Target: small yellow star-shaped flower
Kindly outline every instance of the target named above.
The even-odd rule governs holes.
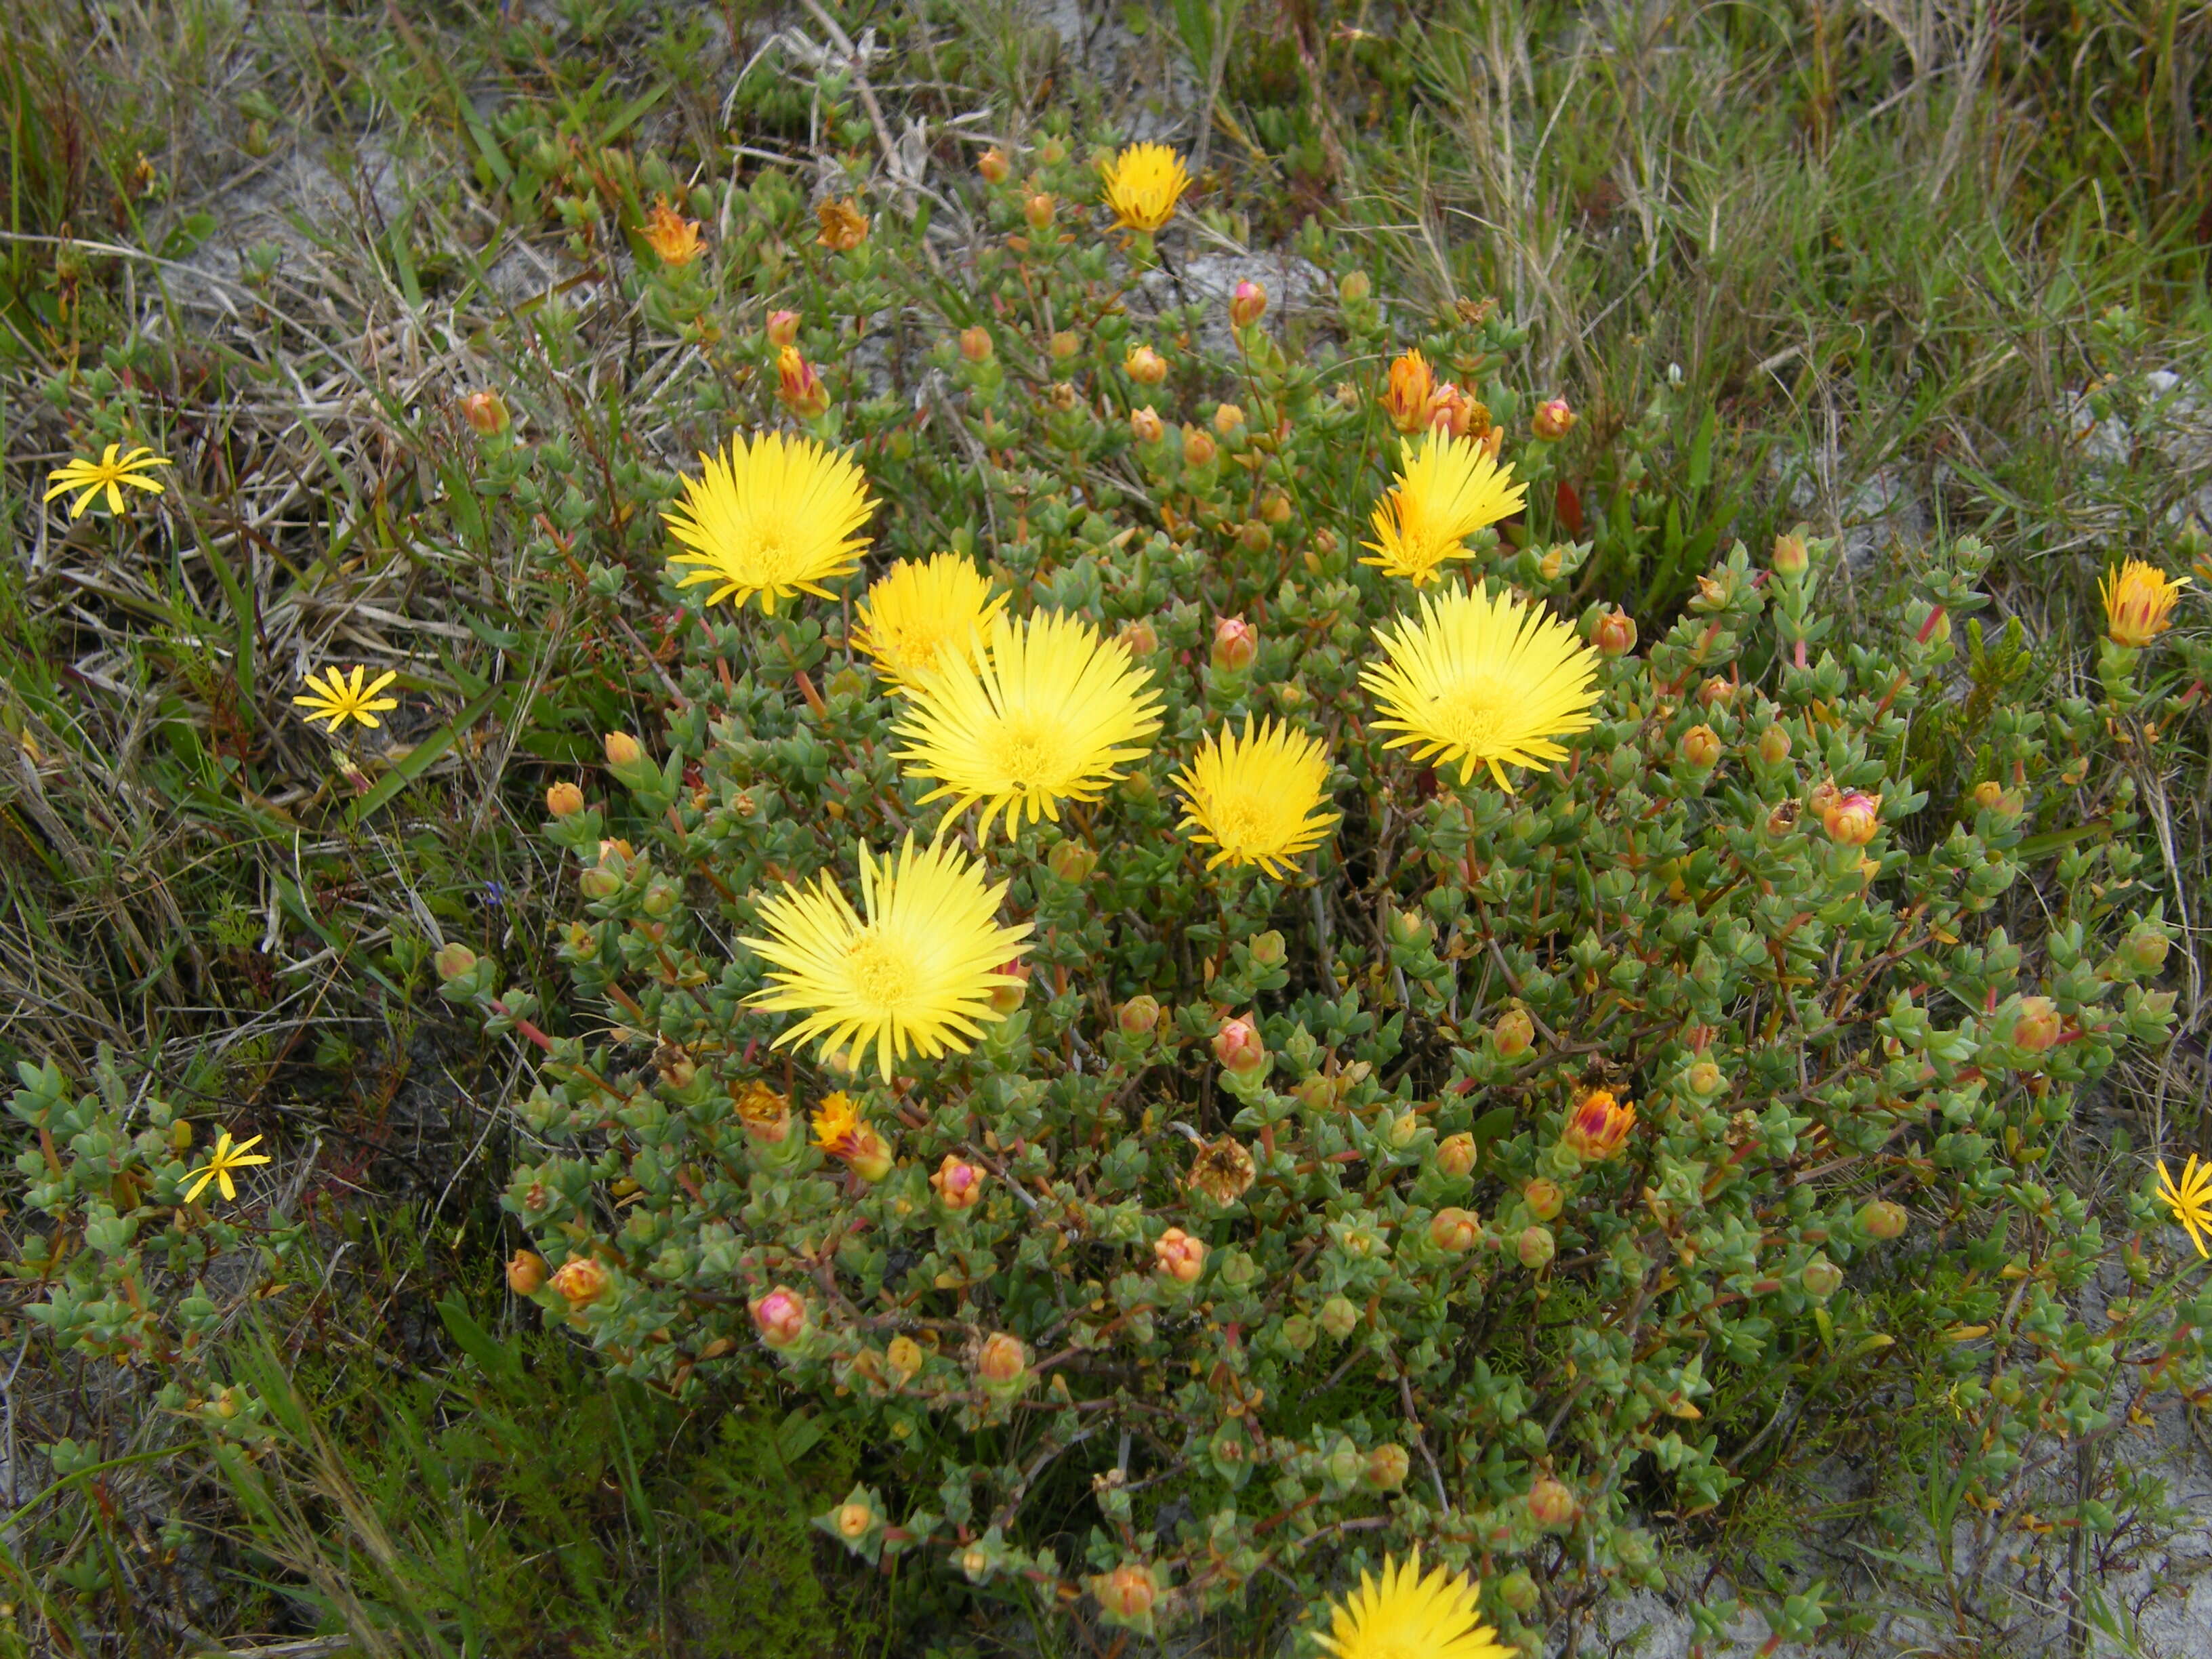
[[[270,1157],[250,1152],[263,1137],[257,1135],[234,1146],[229,1132],[222,1131],[206,1163],[188,1173],[187,1179],[192,1183],[183,1194],[185,1203],[194,1202],[210,1182],[219,1183],[222,1196],[227,1200],[234,1200],[237,1193],[231,1172],[248,1166],[270,1164]]]
[[[349,718],[371,729],[380,726],[376,714],[398,708],[397,699],[379,696],[396,678],[396,672],[387,671],[364,686],[367,668],[356,665],[351,672],[349,683],[343,672],[334,667],[307,675],[306,683],[310,695],[297,696],[292,701],[308,710],[304,718],[309,721],[327,720],[329,732],[333,732]]]
[[[82,491],[70,507],[70,518],[76,520],[104,490],[110,513],[120,514],[126,506],[121,486],[127,486],[155,495],[164,494],[164,486],[146,470],[173,464],[143,446],[120,454],[120,445],[109,443],[101,459],[73,459],[50,475],[50,486],[44,498],[46,501],[74,490]]]

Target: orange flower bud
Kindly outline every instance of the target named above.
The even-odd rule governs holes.
[[[605,735],[603,744],[605,758],[611,767],[625,767],[634,764],[641,757],[642,750],[636,739],[625,732],[613,732]]]
[[[2014,1044],[2027,1054],[2042,1054],[2055,1045],[2063,1031],[2063,1020],[2055,1003],[2049,998],[2038,995],[2024,998],[2020,1003],[2012,1039]]]
[[[497,392],[485,388],[468,393],[462,400],[461,410],[465,422],[481,435],[490,436],[506,431],[511,422],[508,410]]]
[[[840,1506],[836,1514],[835,1525],[839,1535],[846,1540],[856,1541],[867,1534],[876,1523],[876,1517],[871,1508],[865,1503],[849,1502]]]
[[[1158,444],[1165,435],[1165,424],[1152,407],[1148,405],[1133,411],[1130,416],[1131,433],[1135,441],[1143,445]]]
[[[1563,1190],[1556,1182],[1544,1177],[1536,1177],[1526,1183],[1522,1189],[1523,1202],[1538,1222],[1547,1223],[1557,1218],[1564,1206],[1565,1196]]]
[[[1516,1007],[1507,1010],[1492,1025],[1492,1036],[1494,1050],[1503,1059],[1516,1059],[1528,1051],[1534,1042],[1534,1031],[1533,1018],[1525,1009]]]
[[[1164,359],[1148,344],[1139,344],[1128,352],[1124,360],[1124,370],[1132,380],[1146,386],[1157,386],[1165,379],[1170,368]]]
[[[526,1249],[517,1251],[506,1265],[506,1278],[508,1287],[515,1295],[526,1297],[533,1294],[545,1284],[549,1268],[542,1256]]]
[[[1217,433],[1224,438],[1229,437],[1245,423],[1246,417],[1241,407],[1232,403],[1224,403],[1218,406],[1212,420],[1212,424]]]
[[[1717,764],[1722,754],[1722,741],[1711,726],[1700,724],[1691,728],[1681,738],[1679,746],[1680,757],[1690,768],[1700,771],[1708,770]]]
[[[1028,1380],[1029,1358],[1025,1346],[1016,1337],[1001,1332],[988,1337],[977,1352],[976,1370],[987,1389],[997,1394],[1011,1393]]]
[[[1394,1443],[1386,1443],[1370,1449],[1361,1477],[1370,1489],[1385,1492],[1396,1491],[1402,1487],[1410,1470],[1410,1455],[1403,1446]]]
[[[977,169],[987,182],[994,185],[1003,183],[1011,172],[1009,160],[1003,151],[994,146],[983,151],[977,160]]]
[[[1547,441],[1556,441],[1565,437],[1577,423],[1578,417],[1564,398],[1553,398],[1539,404],[1532,417],[1532,429],[1535,437]]]
[[[1079,337],[1073,331],[1061,330],[1051,335],[1048,343],[1049,351],[1054,359],[1063,362],[1073,358],[1082,348]]]
[[[1041,233],[1052,227],[1056,213],[1056,203],[1054,197],[1047,192],[1036,192],[1028,196],[1024,202],[1024,217],[1031,230]]]
[[[1464,1177],[1471,1173],[1477,1162],[1477,1150],[1472,1134],[1462,1132],[1445,1138],[1437,1144],[1435,1155],[1436,1168],[1443,1175],[1455,1179]]]
[[[1825,805],[1820,814],[1823,827],[1832,840],[1844,847],[1863,847],[1875,838],[1880,829],[1881,797],[1854,790],[1838,793]]]
[[[1620,609],[1608,609],[1599,616],[1593,628],[1591,645],[1602,657],[1617,658],[1633,649],[1638,640],[1638,629],[1633,618]]]
[[[1480,1239],[1480,1224],[1478,1217],[1468,1209],[1454,1206],[1440,1210],[1432,1217],[1429,1224],[1429,1238],[1436,1248],[1448,1254],[1462,1254],[1474,1248]]]
[[[884,1362],[896,1381],[902,1386],[920,1370],[925,1357],[920,1346],[909,1337],[901,1334],[892,1338],[885,1347]]]
[[[1202,467],[1211,463],[1217,456],[1217,447],[1210,434],[1200,428],[1186,426],[1183,429],[1183,459],[1186,465],[1194,468]]]
[[[1148,619],[1139,618],[1126,623],[1117,637],[1133,657],[1147,656],[1158,650],[1159,641],[1156,629]]]
[[[981,325],[974,325],[962,331],[958,337],[958,349],[963,358],[970,362],[980,363],[990,361],[994,355],[994,343],[989,330]]]
[[[548,812],[552,817],[563,818],[573,816],[584,809],[585,799],[580,787],[573,781],[557,781],[548,787],[545,798]]]
[[[1792,751],[1792,741],[1787,731],[1778,724],[1770,723],[1761,733],[1758,744],[1758,753],[1761,760],[1770,765],[1778,765],[1788,759]]]
[[[963,1212],[980,1201],[985,1181],[983,1171],[948,1152],[944,1157],[939,1170],[930,1177],[930,1183],[945,1208],[955,1212]]]
[[[1539,1527],[1547,1530],[1556,1529],[1571,1524],[1580,1512],[1581,1505],[1566,1486],[1549,1476],[1540,1476],[1533,1483],[1528,1499],[1528,1508],[1531,1520]]]
[[[1802,538],[1793,533],[1776,537],[1771,556],[1771,568],[1778,574],[1787,576],[1802,575],[1809,567],[1809,549]]]
[[[1170,1227],[1153,1243],[1157,1272],[1183,1285],[1194,1284],[1204,1272],[1208,1249],[1203,1241],[1189,1236],[1179,1227]]]
[[[1144,1620],[1152,1613],[1158,1599],[1158,1584],[1152,1571],[1144,1565],[1128,1564],[1114,1568],[1110,1572],[1093,1577],[1088,1582],[1102,1608],[1115,1619],[1133,1622]]]

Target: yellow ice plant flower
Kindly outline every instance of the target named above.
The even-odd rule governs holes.
[[[835,598],[822,583],[850,574],[868,543],[860,532],[875,506],[862,473],[850,458],[808,439],[768,432],[749,441],[738,438],[720,455],[701,455],[702,477],[684,479],[684,497],[678,507],[662,514],[674,538],[688,550],[671,555],[670,564],[700,566],[680,578],[678,587],[709,585],[708,606],[728,599],[740,608],[757,592],[764,613],[774,614],[778,599],[803,592],[822,598]]]
[[[2188,1233],[2201,1258],[2212,1255],[2207,1246],[2207,1235],[2212,1235],[2212,1164],[2203,1164],[2193,1153],[2188,1159],[2179,1184],[2175,1182],[2162,1158],[2159,1164],[2158,1198],[2166,1205],[2175,1219]]]
[[[924,562],[901,560],[872,586],[859,607],[860,627],[854,640],[897,690],[952,657],[974,664],[979,639],[1007,601],[968,558],[947,551]]]
[[[2107,617],[2107,638],[2122,647],[2142,648],[2166,630],[2179,592],[2191,583],[2187,576],[2168,580],[2158,568],[2142,560],[2130,559],[2100,581],[2100,593]]]
[[[109,512],[120,515],[125,505],[122,485],[155,495],[165,494],[165,486],[147,470],[173,464],[143,446],[121,454],[119,444],[109,443],[101,459],[72,459],[50,475],[50,486],[43,500],[49,501],[72,490],[82,491],[70,508],[71,520],[80,517],[104,489]]]
[[[1249,714],[1241,737],[1225,729],[1208,738],[1189,766],[1171,780],[1188,799],[1182,823],[1194,842],[1216,848],[1206,864],[1209,871],[1224,862],[1257,865],[1271,876],[1281,876],[1288,864],[1317,844],[1337,823],[1339,815],[1325,811],[1329,761],[1318,740],[1277,722],[1255,728]]]
[[[1498,1642],[1495,1632],[1478,1617],[1479,1589],[1462,1574],[1436,1568],[1422,1577],[1418,1546],[1408,1560],[1400,1564],[1386,1555],[1380,1580],[1363,1571],[1358,1590],[1329,1607],[1331,1630],[1314,1637],[1319,1647],[1336,1659],[1514,1659],[1516,1650]]]
[[[977,840],[988,839],[994,818],[1002,812],[1009,839],[1025,818],[1058,821],[1060,801],[1093,801],[1121,776],[1122,763],[1143,757],[1159,726],[1158,695],[1121,641],[1103,640],[1086,621],[1061,612],[1037,612],[1017,623],[1002,614],[993,619],[980,661],[950,657],[908,687],[908,703],[894,731],[908,746],[897,755],[910,775],[939,783],[922,802],[950,797],[946,823],[975,803],[983,805]]]
[[[984,1024],[1006,1018],[992,1006],[994,992],[1021,985],[1018,977],[1005,970],[1025,949],[1031,926],[1000,927],[994,919],[1006,884],[986,885],[981,869],[954,846],[938,842],[918,852],[910,834],[897,854],[878,859],[863,846],[860,852],[862,908],[857,914],[827,873],[805,886],[790,884],[759,905],[767,937],[743,942],[771,965],[770,985],[750,997],[750,1005],[772,1012],[801,1012],[806,1016],[775,1037],[775,1046],[801,1044],[817,1037],[824,1057],[852,1043],[875,1046],[878,1073],[888,1081],[895,1062],[913,1050],[927,1057],[967,1050]]]
[[[1126,147],[1102,169],[1107,203],[1116,214],[1115,228],[1154,234],[1167,223],[1191,181],[1182,157],[1166,145],[1147,143]]]
[[[259,1134],[235,1145],[229,1132],[222,1131],[206,1163],[188,1173],[186,1179],[192,1183],[184,1193],[184,1202],[195,1202],[210,1182],[218,1183],[224,1200],[235,1200],[236,1192],[231,1172],[245,1167],[270,1164],[269,1156],[250,1153],[262,1138]]]
[[[1434,430],[1416,447],[1411,441],[1401,442],[1401,470],[1390,493],[1375,510],[1370,522],[1379,540],[1364,544],[1377,556],[1360,562],[1423,586],[1436,580],[1446,562],[1468,557],[1465,538],[1521,510],[1525,500],[1525,486],[1513,483],[1510,463],[1501,467],[1481,442]]]
[[[326,731],[333,734],[349,719],[373,730],[381,726],[377,715],[398,708],[398,699],[380,695],[396,680],[396,672],[388,670],[366,685],[367,667],[356,665],[349,678],[336,665],[306,676],[308,694],[294,697],[293,702],[307,711],[303,717],[309,722],[326,720]]]
[[[684,217],[663,196],[657,199],[641,228],[641,234],[664,266],[678,269],[694,263],[702,252],[699,222]]]
[[[1510,595],[1459,588],[1422,597],[1419,617],[1403,615],[1376,632],[1388,661],[1367,665],[1361,679],[1383,711],[1376,729],[1400,732],[1385,746],[1413,748],[1417,759],[1440,765],[1457,762],[1462,787],[1484,764],[1502,789],[1511,790],[1504,765],[1542,768],[1567,756],[1556,739],[1591,728],[1597,658],[1571,627]]]

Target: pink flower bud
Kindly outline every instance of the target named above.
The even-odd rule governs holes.
[[[1240,1017],[1226,1020],[1220,1025],[1212,1045],[1216,1060],[1224,1069],[1240,1075],[1249,1075],[1259,1072],[1267,1065],[1268,1055],[1259,1030],[1249,1021]]]
[[[929,1178],[944,1207],[955,1212],[963,1212],[980,1201],[986,1177],[981,1170],[949,1153],[944,1156],[939,1170]]]
[[[1256,655],[1258,640],[1255,629],[1241,617],[1225,617],[1218,620],[1211,651],[1211,660],[1215,668],[1233,673],[1250,669]]]
[[[1539,404],[1532,418],[1532,429],[1536,438],[1549,441],[1556,441],[1565,437],[1577,423],[1578,417],[1564,398],[1553,398]]]
[[[1778,574],[1787,576],[1802,575],[1809,567],[1809,550],[1803,538],[1794,534],[1777,536],[1773,545],[1771,560],[1772,568]]]
[[[476,964],[477,958],[470,948],[458,942],[449,942],[440,948],[434,955],[434,963],[441,979],[450,981],[469,972]]]
[[[1820,812],[1825,830],[1836,843],[1847,847],[1863,847],[1874,839],[1880,830],[1881,798],[1853,790],[1838,794]]]
[[[778,1286],[750,1304],[752,1318],[765,1346],[778,1352],[793,1346],[805,1334],[808,1318],[806,1304],[801,1297],[786,1287]]]
[[[1255,281],[1243,280],[1237,284],[1231,299],[1229,308],[1232,326],[1240,329],[1250,327],[1260,320],[1267,307],[1267,295],[1263,286]]]
[[[1438,1211],[1429,1223],[1429,1239],[1436,1248],[1448,1254],[1462,1254],[1474,1248],[1480,1239],[1480,1224],[1478,1217],[1468,1209],[1454,1206]]]
[[[1178,1227],[1170,1227],[1153,1245],[1157,1270],[1164,1276],[1184,1285],[1194,1284],[1203,1273],[1208,1249],[1203,1241],[1190,1236]]]
[[[781,309],[770,313],[766,324],[767,338],[771,345],[778,349],[796,344],[801,321],[799,313],[793,310]]]

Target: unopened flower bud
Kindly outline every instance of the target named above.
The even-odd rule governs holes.
[[[994,357],[994,349],[992,336],[988,329],[979,325],[963,329],[958,337],[958,348],[961,356],[970,363],[988,362]]]
[[[1638,638],[1638,629],[1633,618],[1619,609],[1609,609],[1597,617],[1592,631],[1591,644],[1600,655],[1607,658],[1618,658],[1633,650]]]
[[[527,1297],[533,1294],[545,1284],[548,1275],[548,1265],[538,1253],[521,1249],[506,1263],[506,1281],[511,1291],[519,1296]]]
[[[1291,1315],[1284,1321],[1280,1333],[1283,1341],[1294,1351],[1302,1353],[1309,1350],[1319,1334],[1313,1321],[1304,1314]]]
[[[2170,942],[2164,932],[2145,924],[2132,931],[2123,942],[2122,953],[2126,964],[2136,972],[2146,974],[2155,973],[2164,965],[2170,951]]]
[[[1051,848],[1047,862],[1053,873],[1063,881],[1078,885],[1086,882],[1098,864],[1098,854],[1086,843],[1072,838],[1060,841]]]
[[[897,1383],[902,1385],[920,1370],[925,1357],[920,1346],[909,1337],[901,1334],[893,1337],[886,1346],[884,1355],[885,1366]]]
[[[1215,431],[1224,438],[1228,437],[1245,424],[1246,416],[1241,407],[1232,403],[1222,403],[1217,409],[1212,422]]]
[[[1215,669],[1229,672],[1242,672],[1250,668],[1256,656],[1258,640],[1255,629],[1241,617],[1224,617],[1218,620],[1211,649],[1211,660]]]
[[[1153,1244],[1157,1272],[1182,1285],[1194,1284],[1203,1273],[1208,1249],[1203,1241],[1190,1236],[1178,1227],[1170,1227]]]
[[[993,1009],[1001,1014],[1011,1014],[1019,1009],[1026,1000],[1026,987],[1033,974],[1033,965],[1025,960],[1012,960],[1002,965],[999,972],[1021,982],[1012,985],[1001,984],[992,988],[991,1000]]]
[[[778,349],[795,345],[801,322],[800,314],[793,310],[780,309],[769,313],[765,326],[767,337],[770,345]]]
[[[1477,1162],[1477,1150],[1472,1133],[1459,1132],[1439,1141],[1435,1152],[1436,1167],[1441,1174],[1454,1179],[1464,1177],[1471,1173]]]
[[[481,435],[492,436],[506,431],[510,424],[509,411],[497,392],[486,389],[480,389],[466,395],[462,400],[461,408],[464,419],[470,427]]]
[[[1169,365],[1149,344],[1139,344],[1128,352],[1124,360],[1124,371],[1133,382],[1146,386],[1158,386],[1166,378]]]
[[[984,1172],[949,1152],[944,1156],[940,1167],[930,1178],[930,1183],[946,1209],[955,1212],[965,1212],[981,1200],[985,1181]]]
[[[1881,798],[1852,789],[1837,795],[1820,813],[1823,826],[1832,840],[1844,847],[1862,847],[1870,842],[1880,830]]]
[[[1264,520],[1255,518],[1248,520],[1239,526],[1237,536],[1238,545],[1248,553],[1256,555],[1266,552],[1273,544],[1272,532]]]
[[[1464,1208],[1453,1206],[1437,1211],[1429,1223],[1429,1238],[1437,1249],[1448,1254],[1462,1254],[1474,1248],[1481,1237],[1480,1221],[1474,1213]]]
[[[1360,1317],[1358,1308],[1347,1298],[1339,1294],[1328,1298],[1319,1311],[1319,1320],[1323,1330],[1334,1340],[1340,1342],[1347,1339],[1357,1327]]]
[[[1268,1054],[1258,1029],[1249,1021],[1238,1018],[1226,1020],[1218,1027],[1212,1045],[1216,1060],[1226,1070],[1240,1075],[1250,1075],[1260,1072],[1267,1065]]]
[[[1370,1449],[1362,1476],[1366,1486],[1376,1491],[1391,1492],[1401,1489],[1410,1470],[1410,1455],[1403,1446],[1395,1443],[1385,1443]]]
[[[1692,1063],[1685,1073],[1685,1083],[1689,1091],[1701,1100],[1707,1099],[1718,1093],[1726,1081],[1725,1076],[1719,1066],[1709,1059],[1701,1059]]]
[[[1556,1253],[1556,1243],[1551,1231],[1544,1225],[1530,1225],[1521,1231],[1516,1241],[1516,1252],[1522,1264],[1532,1271],[1540,1269],[1553,1260]]]
[[[1841,1267],[1824,1255],[1818,1255],[1809,1261],[1802,1268],[1799,1275],[1801,1285],[1808,1294],[1817,1299],[1825,1300],[1842,1286],[1844,1276]]]
[[[2056,1044],[2063,1030],[2063,1018],[2056,1004],[2051,999],[2038,995],[2021,999],[2013,1032],[2013,1043],[2025,1053],[2042,1054]]]
[[[806,361],[796,345],[788,345],[779,350],[777,363],[777,398],[796,419],[814,420],[826,412],[830,404],[830,392],[816,365]]]
[[[876,1525],[876,1517],[870,1506],[864,1503],[849,1502],[840,1506],[835,1515],[835,1526],[839,1535],[848,1540],[856,1541],[864,1537]]]
[[[1157,1000],[1148,994],[1139,994],[1122,1005],[1117,1015],[1118,1024],[1123,1034],[1131,1037],[1149,1036],[1154,1030],[1161,1016],[1161,1007]]]
[[[1125,1564],[1088,1581],[1103,1610],[1116,1620],[1135,1622],[1149,1618],[1158,1600],[1158,1584],[1151,1568],[1139,1564]]]
[[[1294,509],[1289,497],[1280,491],[1273,491],[1262,499],[1260,507],[1260,516],[1262,521],[1271,526],[1279,526],[1288,522],[1293,515]]]
[[[1338,290],[1340,300],[1346,303],[1357,304],[1367,301],[1372,295],[1372,280],[1365,271],[1357,270],[1346,274],[1339,283]]]
[[[635,763],[641,757],[642,749],[635,738],[624,732],[617,731],[607,733],[604,738],[604,747],[606,762],[612,767],[626,767]]]
[[[1056,204],[1053,196],[1046,192],[1036,192],[1027,196],[1024,204],[1024,219],[1034,232],[1042,233],[1053,225],[1056,212]]]
[[[1762,732],[1758,743],[1758,754],[1763,762],[1770,765],[1778,765],[1788,759],[1792,751],[1792,741],[1787,731],[1779,725],[1771,723]]]
[[[593,1302],[606,1292],[611,1281],[605,1266],[592,1257],[575,1257],[564,1263],[552,1276],[552,1286],[574,1307],[580,1307]]]
[[[1055,136],[1048,136],[1040,143],[1037,152],[1039,161],[1047,167],[1056,167],[1066,160],[1068,153],[1067,146],[1062,139]]]
[[[1803,574],[1809,567],[1810,559],[1809,550],[1804,538],[1795,534],[1785,534],[1776,537],[1771,556],[1771,568],[1779,574],[1794,577]]]
[[[806,1304],[798,1294],[783,1286],[778,1286],[750,1304],[750,1314],[764,1345],[777,1351],[790,1348],[805,1334],[808,1316]]]
[[[1029,1379],[1029,1358],[1027,1349],[1018,1338],[1000,1332],[989,1336],[981,1346],[975,1363],[977,1374],[988,1391],[1002,1395],[1015,1391]]]
[[[1538,1526],[1547,1531],[1570,1525],[1580,1512],[1580,1504],[1566,1486],[1550,1476],[1539,1476],[1532,1485],[1528,1499],[1529,1518]]]
[[[994,185],[1003,183],[1009,175],[1010,167],[1009,160],[1003,151],[994,146],[983,151],[977,160],[977,169],[987,182]]]
[[[1553,398],[1539,404],[1532,416],[1532,429],[1535,437],[1547,441],[1556,441],[1565,437],[1577,423],[1578,416],[1564,398]]]
[[[1065,362],[1074,357],[1081,349],[1080,337],[1072,331],[1056,331],[1050,337],[1048,349],[1054,361]]]
[[[1263,286],[1255,281],[1243,280],[1237,284],[1230,300],[1229,309],[1232,326],[1239,329],[1249,328],[1260,320],[1267,307],[1267,295]]]
[[[445,944],[434,953],[434,961],[436,970],[442,980],[450,981],[469,972],[476,964],[477,959],[474,951],[465,945],[456,941]]]
[[[1183,430],[1182,454],[1185,465],[1194,468],[1203,467],[1214,460],[1218,453],[1218,448],[1212,436],[1201,428],[1186,426]]]
[[[1534,1042],[1534,1028],[1532,1017],[1525,1009],[1516,1007],[1508,1010],[1493,1024],[1491,1033],[1494,1050],[1501,1059],[1514,1060],[1528,1052]]]
[[[557,781],[548,787],[545,798],[548,812],[552,817],[558,818],[568,817],[582,811],[585,805],[585,798],[580,787],[572,781]]]
[[[1709,770],[1717,765],[1721,757],[1723,745],[1720,738],[1711,726],[1700,724],[1686,732],[1680,741],[1679,754],[1683,763],[1693,770],[1702,771]]]
[[[1558,1182],[1545,1177],[1538,1177],[1527,1182],[1522,1189],[1522,1199],[1529,1212],[1538,1222],[1547,1223],[1558,1217],[1564,1206],[1565,1194]]]
[[[1972,797],[1977,806],[1984,810],[1997,811],[2006,804],[2006,793],[2001,784],[1993,780],[1985,780],[1974,786]]]
[[[1165,434],[1165,423],[1152,406],[1147,405],[1132,411],[1129,419],[1132,436],[1139,445],[1151,445],[1161,441]]]
[[[1286,960],[1287,948],[1284,937],[1279,931],[1271,929],[1256,935],[1249,941],[1247,948],[1253,962],[1263,967],[1280,966]]]
[[[1510,1611],[1524,1615],[1536,1607],[1539,1597],[1538,1588],[1533,1577],[1524,1571],[1515,1571],[1496,1582],[1495,1589],[1500,1600]]]
[[[1903,1206],[1891,1200],[1875,1199],[1868,1201],[1859,1211],[1856,1218],[1859,1226],[1874,1238],[1884,1241],[1893,1240],[1902,1236],[1909,1225],[1909,1214]]]

